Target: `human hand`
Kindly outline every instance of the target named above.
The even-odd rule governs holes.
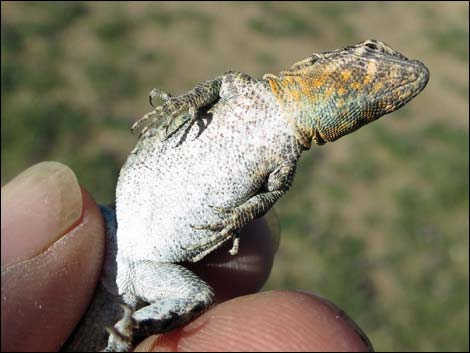
[[[74,174],[68,167],[56,162],[44,162],[29,168],[2,188],[1,206],[2,224],[2,351],[15,350],[58,350],[72,332],[91,300],[101,269],[104,252],[104,232],[102,216],[95,202],[85,190],[80,188]],[[211,254],[201,261],[187,266],[214,287],[218,304],[187,325],[167,334],[149,337],[137,346],[136,350],[145,350],[260,351],[367,350],[372,348],[364,335],[342,311],[326,300],[310,294],[290,291],[256,293],[268,277],[276,247],[266,222],[260,219],[247,226],[241,234],[241,246],[238,256],[228,255],[230,244]]]

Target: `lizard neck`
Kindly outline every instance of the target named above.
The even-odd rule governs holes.
[[[316,100],[311,88],[312,84],[306,80],[297,76],[278,77],[273,75],[264,75],[274,96],[284,112],[283,118],[286,119],[293,130],[295,136],[304,149],[310,149],[313,142],[318,145],[322,145],[327,142],[322,136],[318,128],[318,107],[315,103]]]

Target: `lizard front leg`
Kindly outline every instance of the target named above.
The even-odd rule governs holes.
[[[192,225],[193,229],[209,230],[217,232],[205,242],[196,246],[186,249],[197,254],[189,261],[197,262],[224,243],[228,238],[233,238],[233,245],[230,251],[231,256],[237,254],[239,245],[239,240],[238,233],[244,226],[254,219],[263,216],[277,201],[280,197],[286,193],[293,179],[296,165],[295,161],[290,161],[283,164],[277,168],[268,176],[266,184],[266,190],[255,195],[239,206],[232,208],[223,208],[211,206],[214,209],[221,215],[221,221],[213,223],[200,225]]]
[[[164,104],[155,108],[154,110],[146,114],[133,125],[131,129],[132,132],[145,125],[140,134],[142,137],[150,128],[157,128],[162,125],[167,132],[168,128],[177,117],[189,113],[191,121],[195,117],[198,109],[214,102],[218,99],[224,75],[221,75],[212,80],[204,81],[187,93],[177,97],[172,97],[171,95],[154,88],[150,93],[149,98],[151,104],[153,107],[152,100],[156,97],[160,97],[165,100]]]

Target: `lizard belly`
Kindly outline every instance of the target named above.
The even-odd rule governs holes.
[[[145,149],[139,149],[139,143],[125,165],[133,164],[122,169],[118,185],[117,200],[118,238],[120,255],[137,260],[148,260],[160,262],[178,262],[187,260],[193,256],[188,249],[206,242],[208,238],[215,235],[214,231],[191,228],[192,225],[202,225],[221,221],[220,215],[210,206],[229,208],[238,206],[257,193],[264,183],[259,174],[261,170],[268,170],[272,163],[269,156],[279,156],[279,153],[273,153],[272,146],[283,146],[271,142],[275,138],[293,138],[284,132],[288,125],[278,118],[279,129],[271,127],[266,130],[266,122],[259,119],[256,110],[240,113],[234,107],[222,105],[222,109],[215,109],[210,125],[201,133],[199,125],[195,124],[189,128],[184,127],[167,140],[156,144],[145,143]]]

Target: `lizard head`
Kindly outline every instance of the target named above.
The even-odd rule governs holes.
[[[296,101],[296,107],[302,111],[301,117],[296,118],[296,124],[306,139],[314,140],[318,144],[333,141],[403,106],[423,90],[429,80],[429,72],[425,65],[416,60],[410,60],[382,42],[375,40],[367,40],[358,44],[329,52],[314,54],[310,57],[293,65],[289,70],[280,73],[277,88],[281,92],[282,98],[276,92],[276,87],[269,81],[275,95],[283,101],[288,100]]]

